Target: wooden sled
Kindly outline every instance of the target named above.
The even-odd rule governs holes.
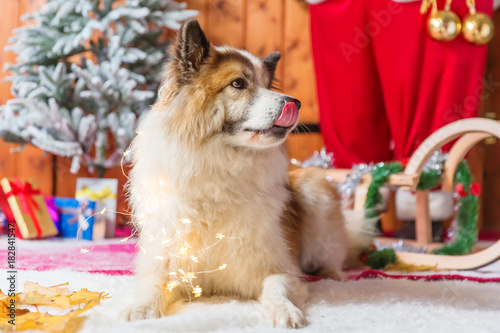
[[[426,163],[433,153],[441,147],[459,137],[461,138],[452,146],[449,152],[449,157],[445,163],[441,185],[443,191],[454,191],[454,176],[456,169],[467,153],[474,145],[489,137],[500,138],[500,122],[484,118],[470,118],[451,123],[438,130],[428,137],[419,147],[412,156],[403,173],[392,175],[389,179],[389,184],[408,188],[416,193],[416,219],[415,223],[416,233],[416,239],[415,243],[428,249],[434,249],[443,244],[432,243],[432,228],[428,203],[428,191],[418,191],[417,186],[419,178]],[[487,248],[467,255],[457,256],[402,252],[396,252],[398,259],[409,264],[435,266],[439,269],[462,270],[478,268],[493,262],[500,258],[500,240]],[[398,239],[386,238],[380,238],[380,242],[394,242]],[[341,178],[342,172],[338,173],[332,169],[336,175],[333,179]],[[360,208],[360,204],[356,203],[355,208]],[[363,183],[369,183],[369,179]]]

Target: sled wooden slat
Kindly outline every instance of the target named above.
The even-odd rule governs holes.
[[[488,133],[492,136],[500,137],[500,123],[495,120],[483,118],[467,118],[469,119],[458,120],[443,127],[432,134],[420,145],[412,156],[404,171],[405,174],[420,174],[424,168],[425,164],[435,151],[460,136],[472,132],[483,132]]]
[[[419,175],[415,174],[414,175],[401,173],[390,175],[388,182],[391,185],[402,186],[414,188],[418,185]],[[347,176],[354,172],[350,169],[325,169],[326,176],[327,174],[333,182],[342,182],[346,180]],[[371,174],[366,174],[361,176],[368,181],[371,182]]]
[[[485,139],[492,136],[491,134],[483,132],[475,132],[471,133],[468,133],[461,137],[453,146],[449,151],[449,155],[445,163],[443,173],[442,185],[441,190],[449,192],[453,191],[454,180],[454,176],[459,163],[463,160],[468,151],[476,144]]]
[[[428,254],[404,252],[396,252],[398,259],[403,262],[416,265],[425,265],[436,266],[437,269],[462,270],[475,269],[484,266],[493,262],[500,258],[500,241],[498,241],[486,249],[479,252],[466,255],[450,256],[452,255],[442,255]]]
[[[416,211],[417,221],[415,225],[415,229],[416,239],[417,243],[424,245],[429,245],[432,241],[432,222],[430,217],[429,206],[429,191],[416,191],[416,204],[417,202]]]
[[[407,187],[414,189],[417,187],[419,180],[419,175],[417,174],[411,174],[399,173],[390,176],[388,182],[388,184],[393,185]]]

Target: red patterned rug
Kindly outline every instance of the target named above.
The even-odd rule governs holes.
[[[76,272],[99,273],[109,275],[133,275],[133,260],[136,249],[135,238],[121,244],[118,239],[99,242],[81,242],[76,244],[76,240],[56,238],[30,241],[26,240],[18,240],[16,244],[16,269],[21,270],[48,271],[58,269],[69,269]],[[376,278],[389,279],[401,279],[431,281],[454,280],[464,280],[480,282],[500,282],[500,277],[484,277],[478,276],[472,272],[437,273],[429,272],[414,274],[400,274],[375,270],[358,271],[350,271],[349,280],[372,279]],[[7,269],[7,250],[0,250],[0,269]],[[307,276],[304,280],[312,282],[322,279],[314,276]],[[493,271],[497,271],[498,263],[492,265]],[[7,243],[4,238],[2,243]]]

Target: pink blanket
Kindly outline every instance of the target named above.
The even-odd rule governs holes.
[[[21,270],[33,270],[42,271],[67,268],[76,271],[95,273],[102,273],[110,275],[132,275],[132,264],[135,252],[135,244],[131,243],[125,243],[123,244],[109,244],[95,245],[93,249],[86,253],[82,253],[78,246],[70,247],[48,247],[32,249],[23,249],[21,243],[16,250],[16,269]],[[0,250],[0,268],[7,269],[7,250]]]

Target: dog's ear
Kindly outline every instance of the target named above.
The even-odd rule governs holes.
[[[264,64],[269,72],[271,79],[274,78],[275,71],[278,63],[281,58],[281,53],[277,51],[270,54],[263,60]]]
[[[178,33],[175,48],[175,54],[178,60],[183,66],[185,70],[198,70],[210,53],[210,44],[196,19],[189,19],[183,23]]]

